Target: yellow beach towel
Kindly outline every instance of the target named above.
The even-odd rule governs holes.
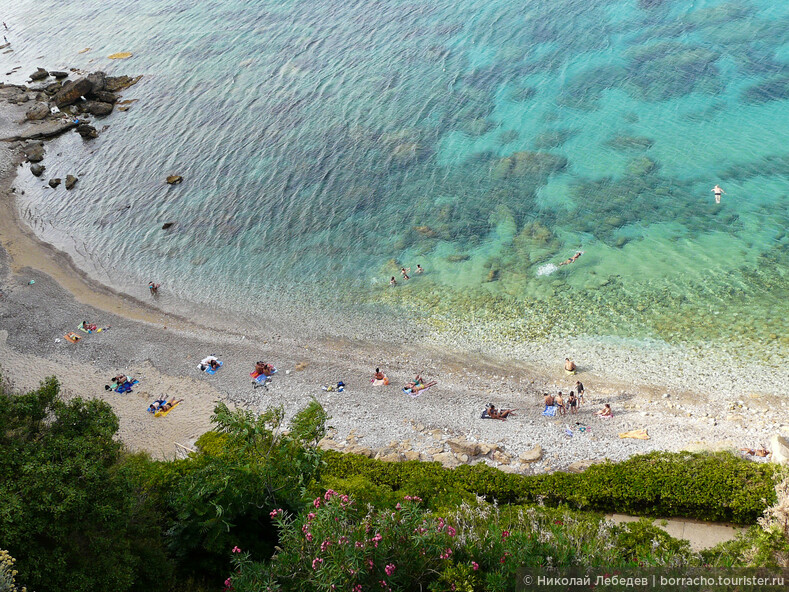
[[[635,439],[646,440],[650,439],[646,429],[641,429],[620,433],[619,434],[619,438],[631,438]]]
[[[176,403],[166,411],[158,411],[154,414],[156,418],[157,417],[165,417],[171,411],[180,404],[180,401]]]

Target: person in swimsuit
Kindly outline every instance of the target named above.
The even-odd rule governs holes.
[[[613,413],[610,404],[605,404],[604,408],[596,413],[598,415],[603,418],[611,418],[613,417]]]
[[[158,294],[158,290],[161,284],[155,283],[151,281],[148,286],[150,292],[152,296],[156,296]]]
[[[402,269],[401,267],[401,272],[403,279],[407,280],[411,278],[407,275],[407,271],[409,271],[410,269],[409,267],[409,270],[405,270],[407,269],[403,267]]]
[[[417,375],[413,381],[409,382],[404,385],[404,389],[409,390],[413,393],[416,393],[420,391],[433,386],[437,384],[437,381],[431,381],[425,384],[420,375]]]
[[[488,408],[488,414],[490,418],[495,419],[505,420],[509,415],[513,414],[514,410],[512,409],[504,409],[498,410],[491,404]]]
[[[390,286],[393,287],[397,285],[397,283],[394,276],[392,276],[390,280]]]
[[[554,404],[554,398],[550,395],[546,393],[545,392],[544,397],[545,408],[544,411],[546,411],[550,406],[551,408]]]
[[[422,265],[417,264],[415,273],[419,274],[423,273],[424,270],[423,269],[421,266]]]
[[[583,254],[580,252],[576,252],[576,254],[571,257],[567,260],[560,263],[559,265],[566,265],[574,262]]]
[[[578,400],[576,397],[574,392],[570,391],[567,403],[568,403],[570,414],[577,414],[577,409]]]
[[[720,186],[716,184],[711,191],[714,193],[715,197],[716,203],[720,203],[721,201],[721,196],[725,193]]]
[[[168,411],[178,403],[182,402],[185,399],[180,399],[176,400],[174,399],[169,402],[165,403],[164,405],[160,406],[159,410],[164,412]]]
[[[575,385],[577,393],[578,399],[578,405],[580,408],[580,405],[584,403],[584,393],[585,391],[584,386],[580,381],[576,381]]]
[[[566,358],[564,368],[566,372],[571,373],[575,372],[576,371],[576,367],[575,363],[568,358]]]
[[[379,368],[376,368],[374,375],[374,380],[384,380],[385,376],[383,372],[381,372]]]
[[[555,398],[554,402],[558,409],[557,410],[561,415],[565,415],[566,413],[562,392],[560,390]]]

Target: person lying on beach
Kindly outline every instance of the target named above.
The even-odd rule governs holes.
[[[158,411],[162,408],[162,406],[166,404],[166,399],[158,399],[153,402],[148,408],[148,412],[152,413],[156,413]]]
[[[577,368],[575,363],[571,360],[568,358],[566,358],[564,368],[566,372],[570,373],[575,372]]]
[[[437,384],[437,381],[431,381],[425,384],[421,376],[417,375],[414,380],[405,384],[403,388],[406,390],[410,390],[414,394],[420,391],[433,386]]]
[[[111,381],[119,386],[120,386],[128,382],[128,377],[125,375],[121,374],[112,378]]]
[[[219,368],[219,360],[214,356],[209,356],[200,361],[200,369],[204,371],[208,368],[215,370]]]
[[[97,325],[89,323],[88,321],[83,321],[82,325],[84,329],[90,332],[95,332],[97,329]]]
[[[611,418],[613,417],[613,413],[610,404],[605,404],[604,408],[595,413],[597,415],[603,418]]]
[[[567,260],[560,263],[559,265],[565,265],[570,264],[576,261],[582,254],[582,252],[576,252],[576,254],[571,257]]]
[[[255,366],[255,371],[258,375],[271,376],[274,370],[273,366],[269,364],[262,361],[258,361]]]
[[[177,404],[183,401],[185,399],[172,399],[171,401],[167,402],[160,406],[159,411],[165,412],[168,411]]]
[[[510,415],[514,413],[515,409],[498,409],[494,407],[491,403],[488,408],[488,414],[490,418],[495,419],[505,420]]]
[[[554,397],[546,393],[544,395],[545,410],[546,410],[554,405]]]

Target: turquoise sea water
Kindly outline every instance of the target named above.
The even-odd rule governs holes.
[[[14,53],[0,55],[4,71],[15,65],[93,69],[145,76],[123,96],[140,100],[104,121],[111,128],[90,144],[73,135],[57,143],[47,176],[77,172],[81,182],[73,192],[42,190],[26,176],[25,216],[44,237],[72,252],[106,282],[121,287],[142,286],[154,278],[180,297],[248,310],[283,299],[419,311],[441,327],[455,318],[494,323],[513,338],[573,334],[719,343],[752,352],[774,352],[789,345],[789,235],[789,4],[770,1],[573,0],[416,2],[162,1],[61,3],[50,0],[21,0],[3,12]],[[112,62],[105,57],[121,50],[135,53],[132,59]],[[717,206],[710,188],[719,182],[727,193]],[[165,176],[183,174],[184,184],[167,187]],[[572,265],[557,266],[578,250],[584,254]],[[401,280],[399,267],[411,267],[412,280]],[[427,271],[415,276],[417,262]]]

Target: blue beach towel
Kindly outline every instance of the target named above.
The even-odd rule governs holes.
[[[542,413],[543,416],[549,417],[553,417],[556,415],[557,407],[555,406],[548,406]]]
[[[128,381],[121,385],[118,385],[114,388],[115,392],[122,394],[131,391],[133,387],[139,383],[139,381],[135,379],[136,380]]]
[[[210,366],[206,367],[205,372],[208,374],[213,375],[215,374],[217,370],[223,366],[223,362],[222,361],[218,361],[219,368],[215,369],[211,368]]]

